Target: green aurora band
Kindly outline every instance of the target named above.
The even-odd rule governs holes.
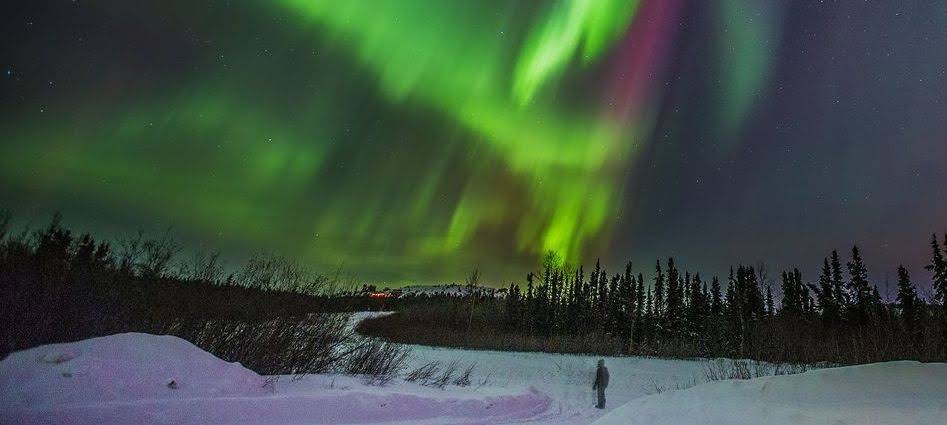
[[[209,247],[220,244],[281,250],[324,268],[342,263],[367,278],[397,283],[426,279],[454,279],[478,264],[495,277],[509,277],[551,250],[574,262],[599,254],[617,217],[627,170],[652,132],[659,99],[648,89],[632,114],[608,114],[600,93],[576,94],[576,81],[595,79],[609,69],[607,58],[628,35],[648,1],[574,0],[543,2],[391,0],[357,1],[280,0],[251,6],[216,19],[209,12],[182,18],[160,4],[143,9],[114,2],[101,8],[131,20],[168,12],[172,32],[181,32],[203,19],[218,23],[206,38],[216,40],[213,52],[193,48],[196,66],[172,87],[149,87],[126,81],[117,90],[109,80],[66,101],[36,105],[32,114],[1,122],[8,141],[0,175],[9,184],[39,200],[77,195],[116,209],[132,210],[169,224]],[[751,105],[753,94],[764,82],[769,59],[760,44],[748,40],[751,33],[763,43],[776,35],[767,22],[747,20],[730,0],[723,2],[731,37],[729,67],[722,67],[735,110],[724,112],[727,127],[736,127]],[[223,36],[230,30],[258,24],[273,27],[267,36]],[[672,30],[654,36],[673,37]]]

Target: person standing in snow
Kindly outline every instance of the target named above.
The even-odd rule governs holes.
[[[595,379],[593,386],[593,390],[597,390],[597,403],[596,408],[600,409],[604,409],[606,401],[605,396],[605,389],[607,388],[609,381],[609,373],[607,368],[604,364],[604,359],[600,359],[598,362]]]

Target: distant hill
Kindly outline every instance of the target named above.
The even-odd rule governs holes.
[[[435,295],[462,296],[473,294],[481,294],[499,296],[506,293],[506,289],[500,289],[482,286],[474,286],[459,284],[444,284],[440,285],[413,285],[400,288],[401,296],[415,296],[426,295],[431,296]]]

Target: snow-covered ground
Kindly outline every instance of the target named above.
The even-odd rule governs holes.
[[[689,387],[705,380],[704,371],[708,361],[577,355],[456,349],[413,345],[406,345],[412,351],[407,363],[408,371],[436,361],[442,364],[456,363],[460,370],[474,365],[471,378],[472,388],[451,387],[449,391],[455,393],[474,393],[495,390],[521,392],[533,387],[552,398],[551,411],[544,420],[550,422],[573,423],[588,423],[602,415],[603,411],[595,408],[595,394],[592,389],[596,362],[604,357],[611,376],[605,412],[636,398],[655,393],[659,390]],[[387,315],[391,312],[363,312],[352,315],[351,326],[366,318]]]
[[[655,388],[686,388],[703,381],[705,362],[634,358],[605,358],[611,373],[607,410],[595,410],[591,383],[596,357],[563,355],[460,350],[413,346],[409,370],[432,361],[457,362],[461,369],[475,364],[470,386],[439,389],[397,380],[383,386],[369,386],[358,378],[330,375],[310,375],[301,379],[262,377],[238,365],[220,360],[176,337],[141,334],[122,334],[65,344],[55,344],[14,353],[0,363],[0,423],[142,424],[334,424],[357,423],[445,424],[506,423],[579,424],[593,423],[618,424],[766,423],[770,424],[821,423],[854,424],[947,424],[947,365],[902,362],[815,371],[800,375],[701,384],[687,390],[656,393]]]
[[[420,366],[431,361],[438,361],[442,363],[457,362],[462,368],[471,365],[475,366],[471,382],[476,387],[486,379],[486,384],[481,388],[450,388],[452,392],[475,392],[483,390],[521,392],[531,387],[549,396],[551,401],[549,410],[533,420],[551,423],[590,423],[605,412],[595,408],[595,394],[592,389],[596,361],[603,357],[514,352],[477,351],[416,346],[412,346],[412,356],[409,362],[409,369]],[[694,381],[703,379],[704,362],[626,357],[622,358],[604,357],[611,376],[607,394],[607,411],[636,398],[655,393],[655,388],[673,388],[693,385]]]
[[[947,425],[947,363],[923,364],[911,361],[900,361],[811,371],[796,375],[763,377],[751,380],[711,382],[681,391],[674,391],[635,400],[616,409],[595,423],[603,425],[666,425],[689,424],[722,425],[789,424],[806,425],[836,424]]]
[[[707,361],[662,359],[635,357],[606,357],[598,356],[476,350],[407,345],[411,351],[406,370],[412,370],[431,362],[438,362],[442,365],[457,363],[459,370],[474,366],[470,388],[449,387],[446,391],[456,394],[472,394],[496,392],[523,392],[533,388],[551,397],[550,410],[531,420],[546,423],[587,424],[614,408],[631,400],[655,393],[659,390],[689,387],[705,380],[704,371]],[[595,394],[592,389],[596,362],[604,357],[611,376],[607,397],[606,410],[595,409]],[[387,315],[391,312],[365,312],[352,315],[351,326],[366,318]]]

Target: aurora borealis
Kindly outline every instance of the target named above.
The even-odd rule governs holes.
[[[331,2],[322,0],[129,2],[129,1],[6,2],[2,7],[4,44],[0,85],[0,192],[4,205],[26,224],[39,225],[58,209],[77,227],[110,235],[172,226],[190,249],[217,249],[235,261],[261,250],[281,251],[321,268],[345,267],[367,280],[394,283],[458,279],[477,266],[493,281],[516,279],[546,251],[555,250],[571,261],[650,262],[672,254],[684,263],[720,272],[733,261],[762,261],[815,266],[828,249],[861,243],[870,258],[921,267],[929,233],[947,230],[947,46],[947,2],[839,2],[632,0],[465,1],[389,0]]]

